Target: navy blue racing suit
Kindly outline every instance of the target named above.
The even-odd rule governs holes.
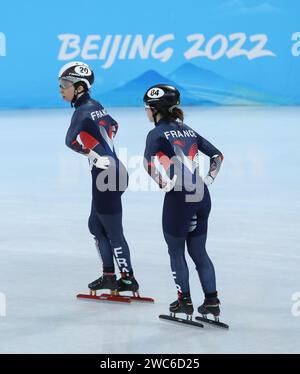
[[[205,296],[210,297],[216,294],[216,280],[214,266],[206,251],[207,226],[211,205],[210,194],[199,173],[199,150],[210,158],[210,166],[208,174],[213,180],[219,171],[223,157],[222,153],[194,130],[180,122],[161,119],[154,129],[150,131],[147,137],[144,158],[145,167],[150,176],[163,188],[167,177],[170,179],[177,174],[177,179],[174,189],[166,193],[164,201],[162,224],[164,237],[168,246],[172,271],[178,293],[190,294],[189,279],[189,272],[185,257],[185,245],[187,245],[188,252],[196,266],[196,267]],[[160,172],[160,166],[155,164],[155,159],[158,159],[163,168]]]
[[[89,229],[96,241],[96,246],[102,260],[104,273],[114,273],[114,258],[116,259],[119,269],[122,273],[126,273],[133,274],[129,248],[123,233],[122,220],[122,207],[121,196],[127,187],[128,183],[128,175],[124,166],[117,157],[113,143],[113,139],[117,132],[118,128],[118,124],[107,112],[100,103],[92,99],[87,92],[75,102],[75,111],[72,117],[71,123],[66,136],[66,145],[76,152],[87,155],[91,149],[101,156],[108,156],[110,161],[109,169],[105,170],[92,166],[91,174],[92,176],[92,201],[91,212],[88,223]]]

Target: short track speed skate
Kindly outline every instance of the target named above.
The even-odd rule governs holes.
[[[229,326],[219,320],[220,312],[220,302],[218,298],[214,298],[216,299],[205,299],[204,303],[198,308],[198,312],[203,316],[197,316],[196,319],[198,321],[222,328],[229,329]],[[208,316],[210,314],[215,318],[213,319],[209,319]]]
[[[204,328],[203,324],[196,322],[192,320],[193,311],[194,311],[193,305],[191,300],[190,297],[185,297],[180,299],[179,299],[170,304],[170,315],[159,315],[159,318],[184,324],[197,327]],[[176,317],[176,313],[181,314],[181,313],[186,314],[186,319],[182,318]]]
[[[150,302],[154,303],[154,299],[149,297],[144,297],[140,296],[138,291],[139,287],[139,285],[135,278],[132,275],[131,277],[125,274],[122,274],[121,278],[117,280],[117,293],[118,297],[123,297],[126,299],[130,299],[130,301]],[[120,292],[132,292],[132,296],[130,295],[121,295]],[[108,296],[108,294],[103,294],[100,296]]]
[[[82,299],[86,299],[102,301],[122,302],[127,303],[131,303],[131,301],[151,302],[153,303],[155,299],[148,297],[141,297],[138,292],[139,286],[137,282],[134,277],[122,277],[117,281],[115,275],[104,275],[93,282],[89,284],[90,291],[90,295],[82,294],[77,295],[77,298]],[[97,294],[97,290],[101,290],[106,289],[110,290],[110,293],[103,293],[98,296]],[[118,292],[123,292],[125,291],[131,291],[133,295],[132,296],[126,295],[122,295]]]

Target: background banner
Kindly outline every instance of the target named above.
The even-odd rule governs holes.
[[[66,107],[59,94],[57,75],[62,65],[73,60],[79,60],[88,63],[94,71],[96,77],[92,93],[106,106],[140,106],[145,89],[155,83],[174,83],[182,92],[183,105],[300,105],[300,99],[300,0],[185,0],[154,0],[145,2],[140,0],[114,1],[91,0],[87,2],[75,0],[43,2],[34,0],[25,2],[0,0],[0,58],[1,80],[0,108],[44,108]]]

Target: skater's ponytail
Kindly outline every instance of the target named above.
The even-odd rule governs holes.
[[[184,114],[183,110],[177,107],[173,108],[171,112],[171,115],[175,120],[179,119],[182,123],[184,119]]]
[[[184,114],[183,110],[175,106],[168,108],[160,109],[159,112],[164,120],[170,121],[174,121],[179,120],[179,121],[183,122],[184,118]]]

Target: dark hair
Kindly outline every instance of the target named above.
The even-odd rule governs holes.
[[[89,90],[86,83],[82,81],[78,81],[80,82],[76,82],[74,85],[75,89],[78,89],[79,86],[82,86],[83,88],[83,92],[88,92]]]
[[[182,122],[184,119],[184,115],[183,110],[177,107],[174,107],[171,112],[166,108],[167,109],[161,109],[158,111],[161,115],[163,119],[171,121],[174,121],[178,119]]]

